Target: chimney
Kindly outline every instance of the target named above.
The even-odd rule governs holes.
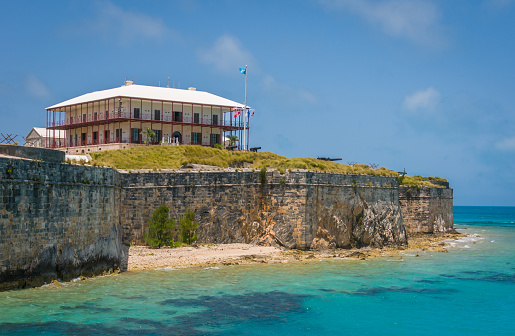
[[[192,91],[196,91],[196,88],[194,87],[189,87],[188,90]]]
[[[129,86],[133,84],[133,80],[125,80],[125,86]]]

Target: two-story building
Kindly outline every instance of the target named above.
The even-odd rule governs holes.
[[[244,131],[249,130],[244,125],[242,113],[234,113],[234,109],[244,109],[244,105],[207,92],[198,91],[194,88],[182,89],[136,85],[131,81],[126,81],[124,86],[85,94],[47,108],[47,148],[60,148],[69,154],[84,153],[110,149],[118,149],[141,145],[146,143],[175,145],[182,144],[195,144],[205,146],[212,146],[223,143],[224,135],[235,135],[241,139]],[[57,142],[51,139],[54,130],[66,131],[65,141]],[[143,132],[149,128],[154,131],[154,139],[147,139]],[[244,144],[240,142],[237,149],[246,149]]]

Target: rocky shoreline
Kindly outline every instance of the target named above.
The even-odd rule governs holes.
[[[448,241],[456,240],[465,235],[457,232],[452,233],[422,234],[411,235],[408,240],[408,245],[404,247],[399,247],[347,249],[312,250],[306,251],[285,249],[276,247],[237,243],[231,244],[208,244],[191,247],[153,249],[145,246],[136,246],[126,247],[123,254],[122,271],[139,271],[169,268],[200,267],[208,267],[254,263],[283,263],[297,261],[304,261],[320,259],[345,259],[365,260],[369,258],[388,257],[399,257],[398,261],[402,261],[402,256],[398,256],[400,251],[415,253],[424,251],[447,252]]]

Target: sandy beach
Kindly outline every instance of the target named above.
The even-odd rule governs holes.
[[[145,246],[137,246],[125,247],[122,271],[137,271],[157,269],[169,267],[205,267],[221,265],[230,265],[248,263],[280,263],[315,259],[338,258],[347,258],[364,260],[370,258],[390,256],[399,258],[401,262],[403,257],[398,255],[400,251],[404,251],[414,253],[422,251],[447,252],[448,241],[457,239],[462,235],[458,233],[448,233],[444,234],[422,234],[409,237],[409,243],[407,247],[389,248],[336,249],[319,251],[311,251],[289,250],[282,248],[239,243],[229,244],[209,244],[192,247],[168,248],[153,249]]]

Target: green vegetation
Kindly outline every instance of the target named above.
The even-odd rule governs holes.
[[[173,246],[174,242],[173,237],[173,231],[175,227],[175,220],[169,217],[169,209],[166,205],[162,205],[154,211],[151,219],[149,222],[149,232],[145,235],[145,239],[148,244],[152,247],[159,248],[162,246]]]
[[[191,243],[196,241],[198,237],[195,231],[198,227],[198,222],[195,221],[195,215],[194,211],[188,208],[185,215],[180,220],[180,225],[182,241],[184,243],[191,245]]]
[[[239,141],[239,138],[235,135],[230,135],[226,137],[229,141],[229,146],[234,146],[237,141]]]
[[[148,145],[153,142],[154,142],[155,134],[155,133],[152,129],[148,128],[140,133],[146,137],[145,143]]]
[[[423,177],[419,175],[414,175],[416,176],[400,176],[399,179],[399,185],[412,186],[420,187],[424,186],[429,187],[443,188],[443,186],[438,185],[431,182],[429,181],[436,181],[447,182],[447,179],[442,178],[438,177]]]
[[[365,164],[353,164],[347,165],[329,161],[324,161],[313,158],[289,158],[269,152],[263,152],[257,153],[253,152],[233,151],[221,150],[214,148],[190,145],[192,146],[165,146],[137,147],[128,149],[107,151],[92,153],[92,164],[120,169],[153,169],[157,170],[164,169],[178,169],[186,163],[215,166],[225,168],[231,167],[235,168],[242,167],[246,162],[248,167],[259,170],[276,169],[283,173],[287,170],[295,171],[300,169],[319,172],[353,174],[392,176],[398,176],[397,172],[389,170],[383,167],[377,169]]]

